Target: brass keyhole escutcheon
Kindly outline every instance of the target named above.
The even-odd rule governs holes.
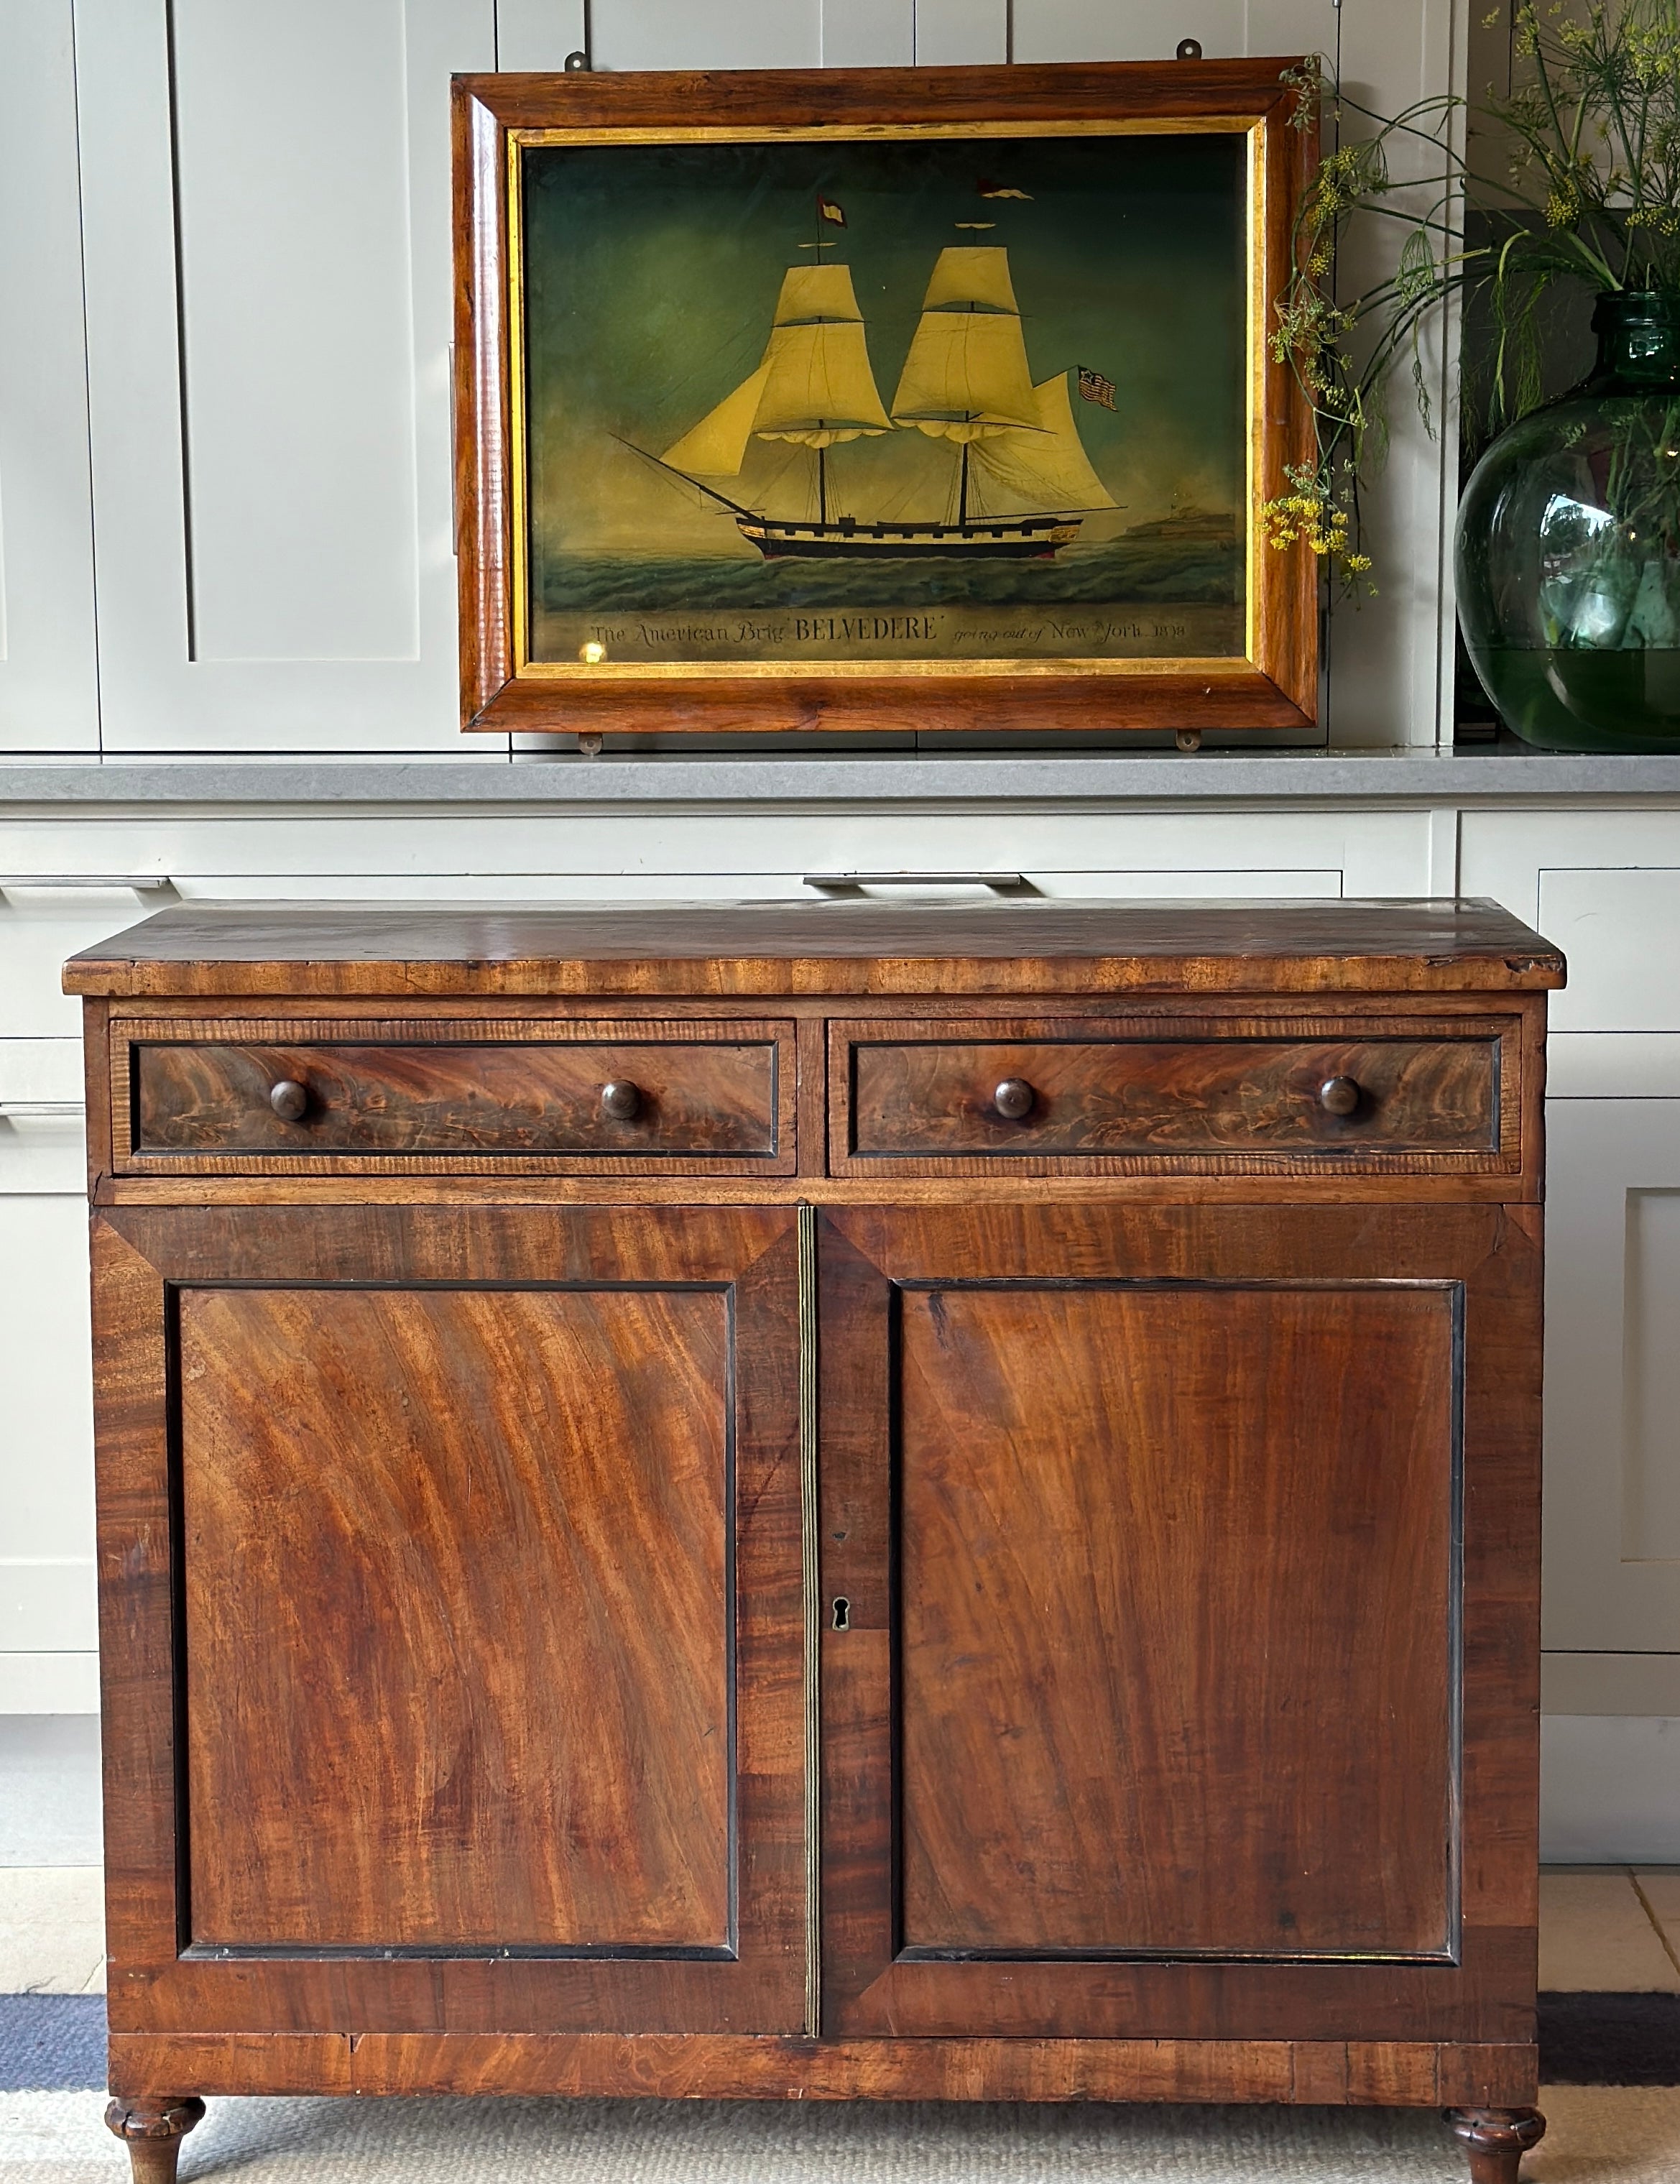
[[[832,1605],[832,1628],[839,1632],[849,1630],[850,1602],[847,1597],[838,1596],[834,1599]]]

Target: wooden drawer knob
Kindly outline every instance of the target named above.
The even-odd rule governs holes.
[[[999,1082],[993,1094],[993,1105],[999,1115],[1007,1119],[1021,1119],[1028,1114],[1035,1105],[1036,1096],[1032,1085],[1023,1078],[1011,1078]]]
[[[600,1100],[601,1112],[605,1117],[614,1122],[629,1122],[637,1118],[642,1110],[643,1096],[639,1088],[631,1081],[611,1081],[602,1087]]]
[[[283,1122],[294,1123],[303,1120],[309,1104],[309,1095],[306,1086],[294,1080],[282,1080],[274,1085],[270,1095],[270,1103],[275,1116]]]
[[[1355,1079],[1346,1076],[1336,1076],[1327,1080],[1320,1086],[1317,1097],[1321,1107],[1329,1114],[1340,1117],[1350,1117],[1359,1106],[1362,1096],[1360,1087]]]

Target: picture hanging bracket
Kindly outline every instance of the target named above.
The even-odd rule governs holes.
[[[1186,38],[1178,42],[1175,56],[1179,61],[1199,60],[1203,58],[1203,49],[1199,42],[1193,38]],[[572,64],[570,59],[567,64],[569,68]]]
[[[564,69],[566,73],[592,72],[592,25],[591,0],[582,0],[581,10],[583,43],[581,49],[571,52],[565,58]]]

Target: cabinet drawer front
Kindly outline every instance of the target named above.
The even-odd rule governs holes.
[[[415,1027],[346,1026],[118,1026],[117,1152],[120,1165],[248,1162],[253,1156],[305,1167],[320,1161],[576,1162],[615,1169],[680,1162],[781,1167],[788,1128],[777,1025],[545,1025],[511,1023],[430,1026],[425,1037],[393,1035]],[[246,1037],[206,1035],[238,1028]]]
[[[1355,1034],[1182,1037],[1143,1032],[1015,1039],[892,1035],[882,1033],[850,1041],[850,1158],[1029,1160],[1271,1154],[1345,1162],[1369,1156],[1497,1156],[1501,1149],[1500,1038]]]

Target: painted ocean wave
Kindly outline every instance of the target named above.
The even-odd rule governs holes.
[[[606,614],[655,610],[894,607],[1118,604],[1236,606],[1241,599],[1241,556],[1219,542],[1121,541],[1072,553],[1054,561],[903,559],[748,560],[730,557],[663,557],[553,554],[542,563],[540,602],[549,612]]]

